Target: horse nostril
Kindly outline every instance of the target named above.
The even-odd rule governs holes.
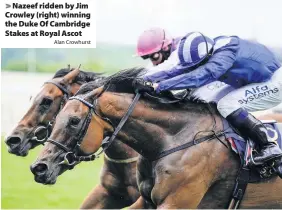
[[[34,164],[30,166],[30,168],[31,172],[35,175],[41,175],[45,174],[48,169],[48,168],[47,164],[43,163],[36,163],[38,164]]]
[[[17,136],[11,136],[7,138],[6,141],[5,141],[8,146],[13,146],[17,145],[21,143],[21,138]]]

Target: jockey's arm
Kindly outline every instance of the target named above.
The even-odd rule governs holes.
[[[178,65],[180,61],[179,60],[178,56],[177,51],[174,51],[168,59],[162,63],[156,66],[152,66],[151,68],[148,68],[148,71],[143,77],[144,80],[154,82],[158,82],[171,78],[180,74],[184,71],[183,67],[181,68],[182,67]]]
[[[207,63],[188,73],[185,73],[178,76],[172,77],[174,78],[164,80],[160,82],[155,92],[160,92],[166,90],[175,90],[191,88],[197,88],[204,85],[217,80],[221,76],[232,67],[236,59],[236,50],[231,49],[228,47],[222,47],[214,52],[214,53],[211,57],[207,62]]]

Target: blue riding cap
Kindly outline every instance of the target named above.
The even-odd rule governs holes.
[[[214,41],[211,39],[203,35],[202,33],[198,32],[191,32],[181,39],[178,49],[178,54],[181,65],[182,65],[186,67],[192,67],[198,64],[206,58],[211,51],[214,45]]]

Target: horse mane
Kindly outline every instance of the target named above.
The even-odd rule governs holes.
[[[134,89],[132,84],[134,80],[142,75],[146,72],[146,69],[141,67],[133,67],[135,68],[125,69],[114,74],[108,77],[103,80],[104,89],[108,91],[126,93],[134,93]]]
[[[83,95],[103,85],[103,80],[104,79],[100,80],[93,81],[83,84],[75,94],[76,95]]]
[[[98,79],[102,79],[106,77],[103,76],[103,73],[87,72],[80,70],[79,74],[76,77],[73,82],[76,83],[81,84],[93,81]],[[73,70],[75,69],[73,68],[63,68],[59,70],[55,73],[54,78],[62,77],[66,75]]]
[[[140,68],[134,67],[136,68],[133,68],[122,70],[108,77],[105,77],[101,80],[97,82],[98,81],[89,82],[86,84],[82,85],[76,94],[77,95],[84,94],[92,90],[101,86],[104,86],[104,90],[107,91],[125,93],[134,93],[134,89],[132,85],[134,79],[141,75],[141,73],[142,73],[146,72],[144,68]]]
[[[101,80],[97,81],[93,81],[82,85],[75,95],[83,95],[99,87],[104,86],[104,91],[123,93],[127,93],[134,94],[134,89],[132,84],[134,80],[144,74],[147,70],[144,68],[138,67],[134,67],[136,68],[133,68],[122,70],[108,77],[106,77]],[[217,110],[214,103],[207,103],[191,97],[188,97],[182,102],[179,103],[184,104],[187,109],[193,110],[196,112],[200,112],[208,114],[210,114],[207,108],[207,106],[209,106],[216,111]],[[166,94],[161,94],[160,97],[161,97]],[[167,104],[165,105],[170,106],[172,105]],[[176,107],[177,106],[173,105],[171,106]]]

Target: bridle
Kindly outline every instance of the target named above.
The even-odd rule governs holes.
[[[81,154],[80,146],[87,131],[90,123],[91,122],[92,114],[96,112],[95,110],[95,106],[91,104],[87,101],[85,99],[75,96],[68,99],[70,100],[77,99],[87,106],[89,110],[84,121],[83,122],[80,130],[77,137],[75,137],[76,143],[75,148],[71,149],[67,146],[63,144],[58,141],[48,138],[47,141],[55,145],[61,149],[62,150],[66,152],[64,159],[60,164],[64,164],[70,166],[74,166],[76,162],[86,161],[90,161],[96,159],[103,152],[101,152],[97,154],[87,155],[87,154],[79,156],[78,153],[80,152]]]
[[[61,149],[62,150],[66,152],[64,159],[60,164],[64,164],[69,166],[73,166],[77,162],[86,161],[90,161],[96,159],[103,152],[101,152],[97,154],[87,155],[87,154],[79,156],[78,153],[80,152],[81,154],[80,146],[83,139],[86,134],[89,124],[90,124],[93,113],[95,113],[95,106],[90,103],[84,99],[76,96],[72,97],[68,99],[71,100],[75,99],[80,101],[84,104],[89,108],[89,110],[79,132],[78,131],[78,136],[75,138],[76,142],[75,148],[71,149],[67,146],[63,144],[58,141],[48,138],[47,141],[55,145]]]
[[[89,110],[79,132],[79,135],[75,138],[76,144],[73,149],[72,149],[56,140],[48,138],[47,141],[55,145],[65,152],[64,160],[58,164],[63,164],[69,166],[73,168],[75,164],[84,161],[90,161],[94,160],[100,156],[105,150],[109,148],[116,136],[123,126],[132,112],[140,97],[140,93],[137,93],[133,101],[129,107],[126,113],[121,120],[118,126],[115,129],[114,125],[109,118],[104,117],[100,115],[96,112],[96,108],[98,103],[98,98],[95,99],[93,105],[87,101],[83,98],[76,96],[70,97],[69,100],[77,100],[81,102],[89,108]],[[114,128],[114,132],[112,133],[111,137],[107,136],[103,139],[102,144],[102,150],[94,154],[85,154],[80,148],[81,144],[90,124],[93,112],[97,116],[103,120],[107,122]],[[82,154],[84,155],[77,155]]]
[[[62,92],[63,93],[63,97],[60,104],[60,107],[56,113],[51,120],[46,123],[45,125],[43,124],[38,125],[34,131],[33,134],[34,135],[31,139],[31,140],[40,144],[44,144],[51,133],[53,125],[53,124],[58,113],[63,107],[65,103],[71,95],[71,92],[66,88],[58,82],[51,80],[50,80],[46,82],[42,85],[48,84],[52,84],[59,88]],[[40,138],[40,134],[44,133],[43,134],[41,138]],[[39,135],[37,135],[38,133]]]

